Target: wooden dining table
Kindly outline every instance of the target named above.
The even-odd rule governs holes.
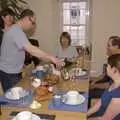
[[[76,112],[70,111],[54,110],[48,109],[49,100],[45,100],[40,102],[42,106],[38,109],[31,109],[28,105],[28,107],[21,108],[23,107],[3,107],[1,108],[2,114],[0,117],[0,120],[11,120],[9,119],[10,117],[10,113],[14,111],[20,112],[21,111],[27,111],[25,110],[29,111],[39,114],[45,114],[56,115],[55,120],[87,120],[87,113],[85,112]],[[61,91],[77,90],[79,91],[88,92],[89,86],[89,79],[85,79],[85,80],[83,79],[75,81],[68,80],[66,81],[61,79],[58,85],[57,84],[57,89],[59,89]],[[27,76],[23,78],[17,86],[20,86],[24,88],[29,88],[29,89],[33,88],[31,86],[31,80],[29,76]]]

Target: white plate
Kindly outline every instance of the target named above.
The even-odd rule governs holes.
[[[77,105],[81,104],[85,101],[85,97],[83,95],[79,95],[78,99],[76,101],[68,100],[67,101],[65,100],[67,97],[67,95],[64,95],[63,98],[62,102],[65,104],[70,105]]]
[[[73,68],[71,69],[69,74],[74,74],[74,76],[83,76],[87,74],[87,71],[85,71],[80,68]]]
[[[82,76],[86,75],[87,72],[85,71],[80,71],[78,74],[78,76]]]
[[[5,97],[10,100],[18,100],[28,95],[29,93],[29,92],[23,89],[22,92],[21,91],[17,97],[17,95],[15,96],[14,97],[11,91],[11,89],[9,90],[5,93]]]
[[[40,117],[34,114],[32,114],[32,120],[41,120]],[[17,118],[15,117],[11,120],[17,120]]]

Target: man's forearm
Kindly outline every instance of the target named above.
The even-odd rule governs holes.
[[[28,52],[33,56],[44,59],[48,60],[53,61],[53,56],[41,50],[37,47],[33,46],[31,46],[31,50],[29,51]]]

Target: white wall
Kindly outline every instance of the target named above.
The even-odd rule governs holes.
[[[96,62],[92,64],[92,69],[94,69],[101,73],[102,70],[102,66],[106,59],[105,53],[106,55],[106,51],[105,49],[107,40],[109,36],[114,35],[120,35],[120,4],[120,0],[92,0],[93,4],[92,2],[92,23],[91,27],[92,35],[91,34],[92,38],[93,52],[93,62]]]
[[[91,32],[92,48],[93,51],[92,56],[93,60],[92,69],[96,70],[99,72],[103,71],[102,70],[102,66],[103,64],[106,60],[105,52],[106,42],[109,36],[114,35],[120,35],[120,0],[90,0],[92,3],[92,14],[91,29],[90,27]],[[28,1],[30,8],[34,10],[32,11],[35,11],[37,18],[37,29],[35,37],[36,38],[38,39],[40,43],[40,47],[44,50],[50,52],[54,51],[56,49],[56,45],[59,37],[60,31],[59,14],[60,16],[58,4],[58,0],[25,0]]]
[[[31,9],[35,12],[37,20],[37,28],[34,38],[38,39],[40,44],[40,48],[48,52],[52,52],[55,48],[53,47],[57,44],[56,43],[58,27],[57,25],[59,24],[58,19],[59,21],[58,17],[55,17],[59,14],[56,13],[57,5],[56,0],[25,0],[28,2],[30,9]]]

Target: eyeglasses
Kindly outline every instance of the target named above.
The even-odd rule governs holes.
[[[29,17],[30,22],[31,20],[32,25],[36,25],[36,22],[31,19],[31,17]]]

